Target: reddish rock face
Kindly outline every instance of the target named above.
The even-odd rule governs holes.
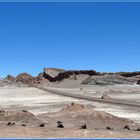
[[[31,85],[33,82],[35,78],[27,73],[21,73],[18,75],[17,76],[15,80],[17,82],[23,82],[21,83],[26,84]]]
[[[14,81],[15,79],[16,78],[11,75],[7,75],[6,79],[10,81]]]

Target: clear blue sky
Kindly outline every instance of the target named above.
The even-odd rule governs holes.
[[[9,74],[15,75],[21,72],[27,72],[33,75],[37,75],[45,67],[55,67],[67,69],[93,69],[99,71],[140,71],[140,3],[80,3],[76,3],[0,3],[0,76],[5,76]]]

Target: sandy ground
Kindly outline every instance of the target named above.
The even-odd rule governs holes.
[[[68,97],[65,97],[46,92],[35,88],[29,87],[28,87],[27,87],[5,86],[7,87],[0,87],[0,107],[1,109],[10,110],[22,110],[24,109],[29,111],[37,115],[44,113],[59,111],[60,110],[68,104],[72,103],[70,102],[75,102],[86,105],[87,108],[92,109],[101,110],[117,116],[119,117],[128,118],[136,122],[140,122],[140,109],[135,107],[121,106],[110,104],[100,103],[96,102],[92,102],[80,100]],[[1,132],[0,130],[0,136],[1,138],[16,137],[30,138],[37,137],[35,138],[56,137],[74,137],[72,138],[79,137],[101,137],[110,137],[108,138],[115,137],[121,138],[126,137],[140,137],[140,133],[138,132],[122,132],[91,130],[83,130],[75,129],[77,130],[63,129],[58,129],[50,130],[47,128],[42,128],[18,127],[14,126],[16,127],[3,127]],[[109,93],[109,96],[113,98],[120,98],[137,102],[135,101],[140,102],[140,86],[133,85],[129,86],[125,85],[121,85],[117,86],[83,86],[71,88],[66,88],[68,87],[62,88],[52,88],[54,89],[66,92],[71,92],[77,94],[84,94],[95,97],[101,97],[101,96],[104,92],[105,91],[115,90],[115,92]],[[83,89],[79,88],[83,87]]]
[[[0,131],[0,138],[33,138],[138,138],[140,137],[140,133],[138,132],[118,132],[108,131],[90,130],[81,130],[77,129],[73,130],[69,129],[54,129],[53,131],[46,128],[41,128],[21,127],[10,127],[8,128],[6,127],[1,129],[3,129],[3,131]]]
[[[52,112],[53,112],[57,111],[61,109],[66,105],[72,102],[76,102],[79,100],[68,97],[63,97],[58,95],[54,95],[50,93],[34,88],[30,87],[0,87],[0,107],[1,109],[14,110],[22,110],[24,109],[29,111],[36,115],[43,113]]]
[[[35,114],[36,115],[44,113],[53,112],[57,111],[61,109],[68,104],[72,102],[77,102],[86,105],[88,108],[93,109],[99,110],[104,111],[116,116],[131,119],[137,122],[140,122],[140,109],[135,107],[120,106],[111,104],[100,103],[96,102],[92,102],[80,100],[68,97],[65,97],[46,92],[35,88],[27,87],[19,87],[13,86],[15,87],[0,87],[0,106],[2,109],[13,110],[22,110],[24,109],[29,111]],[[65,88],[56,88],[54,89],[66,92],[71,92],[77,94],[85,94],[90,96],[101,97],[103,91],[110,90],[110,89],[114,90],[123,91],[121,92],[127,91],[131,89],[131,91],[138,91],[140,90],[140,86],[125,86],[125,89],[124,86],[103,87],[99,87],[87,86],[89,87],[84,87],[81,92],[79,88],[69,88],[71,89]],[[113,98],[119,98],[131,100],[135,101],[136,100],[140,101],[140,92],[135,92],[137,93],[116,93],[108,94]]]
[[[112,86],[83,86],[82,90],[81,87],[77,88],[56,88],[52,87],[49,89],[53,89],[65,92],[83,95],[94,97],[96,97],[100,98],[103,94],[103,93],[107,91],[111,91],[113,92],[108,92],[108,94],[111,98],[116,99],[121,99],[129,101],[138,102],[140,102],[140,86],[136,85],[116,85]],[[96,110],[104,111],[111,114],[116,116],[130,119],[136,122],[140,123],[140,108],[136,107],[131,107],[119,105],[120,106],[113,104],[100,103],[94,102],[84,102],[84,104],[86,104],[92,109],[93,106],[97,107],[96,108]],[[91,108],[90,106],[91,104]]]

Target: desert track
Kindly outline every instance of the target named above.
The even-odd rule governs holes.
[[[80,95],[71,93],[67,93],[60,91],[62,92],[55,90],[42,87],[35,87],[37,88],[51,93],[59,95],[64,96],[75,98],[88,101],[92,101],[102,103],[107,103],[121,105],[133,107],[140,107],[140,103],[136,102],[128,101],[121,99],[104,99],[93,97],[86,96],[84,95]]]

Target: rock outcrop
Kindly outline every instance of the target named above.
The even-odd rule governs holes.
[[[107,100],[111,99],[108,94],[106,91],[105,94],[104,92],[101,98],[102,99],[106,99]]]
[[[140,85],[140,80],[138,80],[137,83],[138,84]]]
[[[135,71],[137,72],[117,72],[116,74],[126,77],[132,77],[140,75],[140,71]]]
[[[7,77],[5,79],[12,82],[20,82],[27,85],[35,85],[40,84],[43,82],[57,82],[62,81],[65,79],[73,80],[77,80],[79,78],[77,77],[83,75],[87,76],[85,80],[80,83],[84,84],[99,85],[105,85],[122,84],[132,84],[136,83],[139,84],[140,76],[140,72],[126,72],[108,73],[103,73],[97,72],[94,70],[67,70],[56,68],[44,68],[44,71],[41,73],[36,77],[34,77],[30,75],[27,73],[22,73],[16,76],[17,77],[10,76],[12,75],[7,75]],[[87,78],[88,77],[90,78]]]
[[[44,71],[44,73],[52,78],[54,78],[58,76],[59,74],[67,72],[63,69],[53,68],[45,68]]]
[[[20,73],[20,74],[16,76],[15,80],[16,82],[20,82],[27,85],[32,85],[35,79],[35,78],[27,73]]]
[[[50,68],[45,68],[43,73],[43,77],[44,77],[50,81],[52,82],[59,81],[64,80],[62,79],[68,78],[72,75],[86,74],[90,76],[97,75],[98,75],[100,74],[93,70],[69,70],[67,71],[62,69]]]
[[[105,129],[108,127],[109,127],[115,130],[123,130],[123,127],[126,125],[133,124],[133,121],[126,119],[118,117],[115,116],[105,112],[101,111],[94,110],[88,109],[82,105],[81,104],[71,103],[71,104],[67,106],[61,110],[57,112],[52,113],[48,113],[41,116],[42,115],[38,115],[42,118],[44,118],[51,121],[62,121],[66,127],[79,128],[81,128],[81,126],[85,126],[85,124],[87,128],[96,129]]]
[[[88,78],[81,82],[81,84],[92,85],[107,85],[122,84],[133,84],[137,82],[137,79],[133,79],[118,75],[114,74],[105,74],[107,75],[99,76],[93,76]]]
[[[6,75],[8,76],[4,79],[6,79],[10,81],[14,81],[15,79],[16,78],[11,75]]]
[[[42,77],[46,78],[47,79],[51,82],[60,81],[67,78],[74,77],[73,79],[77,80],[76,79],[76,75],[85,74],[83,75],[88,75],[89,77],[94,76],[92,77],[97,76],[101,77],[99,76],[103,77],[101,78],[98,78],[98,80],[94,80],[95,83],[101,85],[116,84],[120,84],[124,83],[128,84],[137,83],[137,80],[140,80],[140,72],[125,72],[109,73],[103,73],[97,72],[94,70],[67,70],[55,68],[44,68],[44,73],[43,71]],[[109,80],[114,80],[109,82],[107,81],[106,83],[106,80],[101,80],[103,79],[102,78],[104,79],[105,79],[106,75],[110,76]],[[116,76],[115,78],[113,77]]]
[[[62,109],[61,112],[70,111],[75,111],[84,110],[85,108],[83,105],[75,103],[71,103],[71,104]]]

